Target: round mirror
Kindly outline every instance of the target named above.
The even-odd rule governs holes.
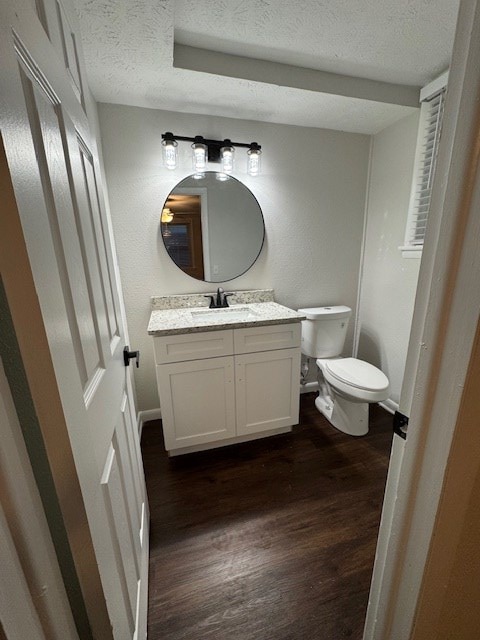
[[[164,205],[161,216],[161,233],[168,254],[178,267],[187,274],[197,279],[209,282],[224,282],[242,275],[253,265],[260,253],[263,244],[265,231],[263,217],[259,204],[250,190],[238,180],[223,173],[205,172],[206,173],[189,176],[176,185],[169,195]]]

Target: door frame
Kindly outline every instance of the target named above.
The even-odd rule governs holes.
[[[480,76],[480,0],[461,0],[445,108],[443,129],[432,196],[431,210],[437,214],[430,217],[424,246],[400,408],[410,416],[408,436],[405,444],[395,435],[390,465],[364,636],[364,640],[389,640],[413,637],[419,599],[432,584],[423,584],[424,577],[440,504],[450,469],[458,462],[459,449],[451,449],[453,438],[462,430],[461,407],[472,393],[470,365],[475,344],[480,304],[480,253],[479,249],[480,227]],[[466,482],[460,489],[457,498],[459,502],[467,503],[471,486]],[[459,536],[464,521],[460,519],[450,529],[450,536]],[[444,564],[446,572],[451,564],[446,560]],[[450,544],[449,553],[455,553]]]

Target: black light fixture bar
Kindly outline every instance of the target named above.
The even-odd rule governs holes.
[[[224,146],[228,143],[229,146],[244,148],[249,148],[253,145],[257,145],[257,149],[261,149],[261,145],[259,145],[255,142],[248,143],[234,142],[229,139],[219,140],[208,139],[201,136],[189,137],[176,135],[170,132],[167,132],[160,137],[165,140],[169,140],[186,141],[193,142],[197,141],[201,139],[203,143],[208,145],[211,144],[215,145]]]
[[[227,146],[251,149],[258,151],[261,151],[261,145],[255,142],[248,143],[236,142],[232,141],[229,139],[219,140],[209,139],[202,136],[197,136],[193,137],[176,135],[171,132],[167,132],[161,135],[163,141],[185,141],[195,143],[202,143],[206,145],[208,150],[208,162],[220,162],[220,149]]]

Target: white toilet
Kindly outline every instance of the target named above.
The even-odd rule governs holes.
[[[365,435],[368,431],[368,403],[387,400],[389,392],[389,381],[383,372],[373,365],[355,358],[340,358],[343,349],[351,311],[347,306],[326,307],[304,308],[298,311],[308,318],[302,322],[302,352],[308,357],[316,358],[316,363],[319,369],[319,394],[315,401],[315,405],[331,424],[344,433],[357,436]]]

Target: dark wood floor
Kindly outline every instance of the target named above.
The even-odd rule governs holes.
[[[338,432],[327,423],[314,407],[314,394],[302,395],[301,422],[292,433],[225,448],[169,459],[164,451],[160,422],[151,422],[144,429],[142,443],[151,515],[151,546],[148,638],[152,640],[319,640],[361,639],[391,442],[391,416],[377,406],[371,406],[370,433],[358,439]]]

